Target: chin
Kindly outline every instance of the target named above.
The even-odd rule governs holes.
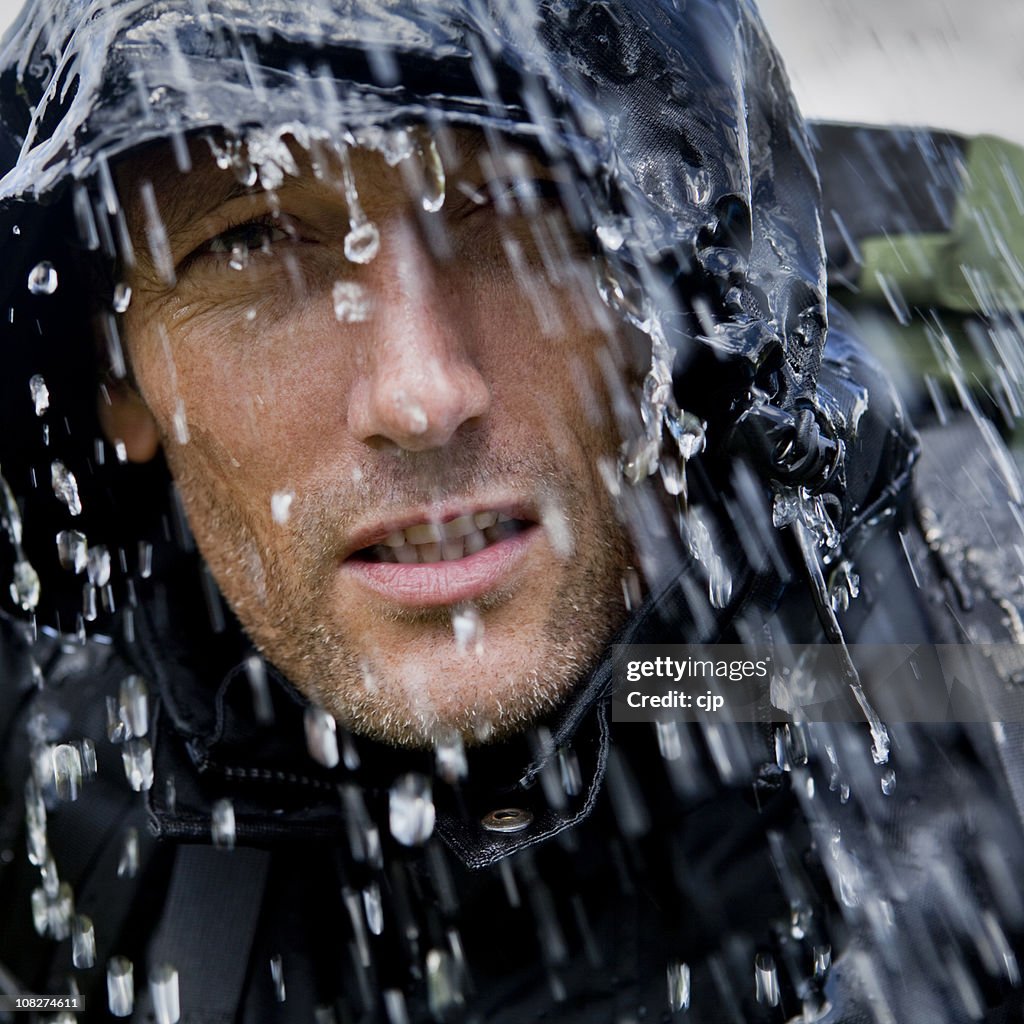
[[[350,678],[333,680],[333,685],[324,686],[323,676],[315,693],[299,687],[334,715],[341,724],[357,734],[394,745],[427,749],[458,736],[467,747],[498,741],[529,727],[557,707],[573,690],[578,680],[578,664],[565,664],[562,658],[549,659],[550,671],[525,667],[516,671],[467,654],[439,657],[435,654],[423,660],[384,666],[366,659],[357,684]]]

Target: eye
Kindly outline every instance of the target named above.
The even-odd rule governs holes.
[[[196,255],[209,254],[227,254],[239,259],[247,257],[252,252],[267,251],[274,243],[288,239],[292,234],[271,218],[258,218],[230,228],[220,233],[205,243],[196,251]]]
[[[517,177],[510,179],[502,179],[490,182],[487,187],[496,208],[501,214],[518,213],[530,214],[538,212],[542,208],[560,205],[560,190],[558,182],[549,178],[531,178]]]

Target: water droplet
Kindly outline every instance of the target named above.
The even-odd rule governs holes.
[[[81,514],[82,508],[75,476],[60,460],[54,460],[51,465],[51,486],[56,497],[65,505],[72,516]]]
[[[26,809],[26,842],[28,859],[33,866],[40,867],[45,861],[48,855],[48,845],[46,831],[46,809],[42,796],[34,781],[30,780],[26,787],[25,805]]]
[[[451,1018],[453,1009],[461,1005],[464,999],[458,985],[457,973],[451,955],[444,951],[431,948],[426,957],[428,1003],[431,1015],[436,1020],[446,1020]]]
[[[708,581],[709,599],[712,607],[719,609],[727,608],[732,595],[732,577],[720,556],[715,555],[710,558],[708,565]]]
[[[575,549],[575,540],[567,517],[563,509],[552,501],[544,501],[541,510],[541,522],[549,542],[557,557],[564,560],[572,557]]]
[[[227,265],[232,269],[238,271],[245,269],[249,262],[249,251],[247,246],[243,244],[234,244],[231,249],[231,255]]]
[[[423,149],[424,190],[421,199],[423,209],[427,212],[438,212],[444,204],[446,191],[446,179],[443,164],[434,140],[430,137]]]
[[[267,724],[273,720],[274,716],[272,700],[267,681],[266,665],[262,658],[255,654],[251,654],[244,662],[245,671],[249,682],[252,697],[255,716],[260,723]]]
[[[383,992],[384,1001],[388,1024],[409,1024],[409,1019],[403,992],[399,989],[388,989]]]
[[[84,738],[79,743],[83,773],[83,778],[87,780],[95,777],[97,772],[97,763],[95,746],[94,741],[88,738]]]
[[[98,611],[97,592],[95,587],[88,583],[86,583],[83,589],[83,617],[84,621],[92,622],[96,620],[98,616]]]
[[[57,882],[55,872],[49,871],[49,877],[44,875],[44,885],[32,891],[31,902],[34,927],[39,935],[48,936],[59,941],[66,939],[71,933],[71,924],[73,913],[73,896],[70,884]]]
[[[25,611],[31,611],[38,605],[41,594],[41,586],[39,578],[33,566],[26,559],[22,558],[15,562],[13,569],[13,580],[10,587],[11,598]]]
[[[314,760],[328,768],[334,768],[340,761],[335,718],[323,709],[315,705],[311,705],[306,708],[304,715],[304,725],[307,749]]]
[[[712,190],[712,184],[711,179],[707,171],[700,169],[692,172],[687,178],[688,190],[693,203],[698,206],[704,206],[710,201]]]
[[[372,302],[368,290],[356,282],[338,281],[333,284],[332,297],[335,316],[338,321],[344,323],[360,323],[368,320],[372,309]]]
[[[112,696],[106,696],[107,725],[107,736],[109,741],[115,744],[122,743],[126,738],[126,727],[121,718],[117,699]]]
[[[176,404],[173,420],[174,434],[175,438],[179,444],[183,445],[189,442],[190,437],[185,409],[183,400],[179,398]]]
[[[36,416],[42,416],[49,407],[50,399],[49,392],[44,379],[42,375],[36,374],[31,377],[29,383],[30,392],[34,405]]]
[[[34,295],[52,295],[58,288],[58,276],[56,270],[50,261],[42,261],[30,270],[28,277],[28,290]]]
[[[762,953],[755,956],[755,976],[756,998],[758,1002],[773,1007],[778,1005],[780,998],[780,985],[774,959],[770,954]]]
[[[451,785],[467,775],[468,767],[463,741],[457,733],[453,734],[438,742],[435,749],[436,765],[438,775]]]
[[[430,781],[426,776],[418,773],[407,773],[398,778],[389,793],[389,826],[394,839],[409,847],[423,844],[432,834],[435,820],[435,812]]]
[[[178,971],[170,964],[160,964],[151,969],[149,977],[149,988],[155,1017],[157,1024],[177,1024],[180,1018],[180,1005]]]
[[[363,904],[368,928],[373,935],[382,935],[384,922],[381,894],[379,886],[375,883],[371,883],[367,888],[362,891]]]
[[[894,792],[896,785],[896,775],[894,769],[888,767],[882,774],[880,781],[881,789],[884,795],[889,796]]]
[[[474,606],[469,605],[454,612],[452,622],[456,649],[459,654],[465,654],[471,652],[477,656],[482,656],[484,649],[483,639],[484,635],[484,627],[480,614]]]
[[[152,572],[153,545],[145,541],[140,541],[138,547],[138,568],[139,576],[143,579],[151,578]]]
[[[622,230],[616,224],[602,224],[596,228],[596,234],[598,239],[606,250],[614,252],[619,250],[622,246],[625,240]]]
[[[61,744],[52,748],[52,760],[53,778],[57,795],[63,801],[76,801],[79,795],[82,781],[82,771],[81,754],[77,747],[70,744]]]
[[[666,457],[661,460],[659,467],[665,491],[673,496],[687,495],[685,462]]]
[[[674,1012],[689,1009],[691,994],[691,974],[689,964],[674,961],[669,963],[667,971],[668,995],[670,1009]]]
[[[211,824],[211,834],[214,845],[224,849],[231,849],[235,846],[236,832],[236,825],[234,807],[230,799],[225,798],[215,801],[212,807]]]
[[[56,542],[59,560],[62,568],[80,575],[87,567],[87,538],[85,534],[75,530],[62,530],[56,534]]]
[[[119,1017],[127,1017],[132,1014],[134,1007],[134,992],[133,965],[130,960],[122,956],[115,956],[108,961],[107,978],[108,1006],[112,1015]]]
[[[148,740],[141,738],[132,738],[126,740],[122,754],[122,760],[127,779],[133,790],[138,792],[149,790],[153,783],[153,763],[152,750]]]
[[[357,770],[360,766],[360,758],[355,745],[351,737],[348,733],[343,732],[340,737],[341,745],[342,760],[346,768],[351,771]]]
[[[94,967],[96,950],[94,927],[90,917],[83,915],[76,915],[72,922],[72,961],[75,968],[86,969]]]
[[[104,587],[109,583],[111,572],[111,560],[109,551],[104,545],[99,545],[88,548],[86,569],[89,582],[96,587]]]
[[[138,871],[139,861],[139,847],[138,830],[132,826],[125,830],[122,848],[117,868],[117,878],[135,878]]]
[[[347,259],[353,263],[366,264],[372,261],[379,251],[380,239],[378,230],[373,223],[366,221],[358,223],[353,223],[344,239],[344,252]]]
[[[132,290],[130,286],[122,282],[118,282],[115,286],[113,294],[113,307],[115,312],[121,314],[126,312],[130,304],[132,296]]]
[[[149,694],[147,685],[142,676],[133,674],[126,677],[121,683],[119,689],[119,718],[125,724],[127,737],[141,737],[146,735],[148,731]]]
[[[291,508],[295,495],[293,491],[278,491],[273,494],[271,498],[271,506],[272,518],[275,523],[282,524],[286,523],[290,517]]]
[[[276,1001],[282,1003],[286,1001],[286,991],[283,973],[283,967],[281,955],[273,955],[270,960],[270,966],[272,982]]]
[[[814,947],[814,971],[815,977],[821,978],[825,976],[831,967],[831,947],[828,945]]]
[[[20,546],[22,539],[22,522],[16,501],[5,479],[0,474],[0,526],[6,530],[12,545],[16,548]]]

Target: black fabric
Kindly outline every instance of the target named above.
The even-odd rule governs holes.
[[[858,244],[863,239],[902,235],[941,234],[951,230],[956,206],[964,188],[966,141],[956,134],[908,127],[904,129],[824,123],[812,123],[810,132],[822,185],[823,228],[831,275],[843,282],[857,282],[861,260]]]
[[[164,909],[147,951],[151,971],[162,965],[173,965],[179,976],[178,993],[182,1024],[228,1024],[235,1020],[250,961],[250,949],[262,904],[270,859],[267,851],[249,848],[228,851],[185,843],[177,849]],[[137,1005],[136,1018],[143,1021],[155,1011],[150,988]]]

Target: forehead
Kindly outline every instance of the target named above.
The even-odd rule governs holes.
[[[204,217],[219,206],[239,196],[283,188],[333,194],[349,200],[353,184],[363,209],[406,205],[436,160],[449,180],[471,182],[495,176],[514,176],[539,167],[540,162],[515,140],[488,138],[478,129],[445,127],[438,130],[415,127],[369,134],[356,143],[318,138],[303,146],[292,135],[281,136],[270,155],[264,141],[258,147],[211,132],[191,137],[187,145],[188,160],[183,162],[170,142],[159,143],[120,159],[115,168],[115,176],[129,224],[141,224],[146,217],[146,192],[157,198],[160,216],[169,234]]]

